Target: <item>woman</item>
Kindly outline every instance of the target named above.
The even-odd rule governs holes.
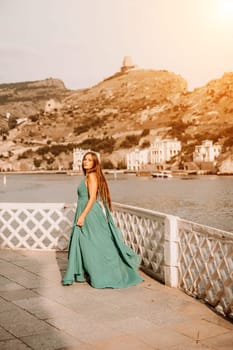
[[[78,202],[73,225],[69,247],[69,257],[67,270],[62,280],[62,285],[71,285],[74,281],[79,282],[85,282],[87,276],[92,286],[96,288],[122,288],[137,284],[143,281],[136,271],[140,263],[140,257],[129,247],[123,242],[120,231],[114,224],[110,210],[112,210],[111,201],[108,186],[102,171],[97,155],[93,152],[87,152],[84,156],[82,162],[82,166],[85,177],[81,182],[78,188]],[[104,210],[103,209],[98,198],[103,202]]]

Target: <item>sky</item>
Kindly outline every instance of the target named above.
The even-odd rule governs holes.
[[[131,56],[133,63],[142,69],[165,70],[176,73],[186,79],[190,91],[197,87],[202,86],[211,80],[221,78],[225,72],[233,72],[233,0],[0,0],[0,83],[6,83],[46,79],[51,77],[61,79],[69,89],[77,89],[91,87],[120,70],[124,56]]]

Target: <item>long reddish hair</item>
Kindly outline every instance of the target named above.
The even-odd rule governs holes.
[[[83,165],[83,161],[86,155],[91,155],[92,159],[94,164],[92,169],[87,172],[95,172],[97,177],[98,187],[98,193],[100,197],[104,204],[107,204],[110,210],[112,211],[112,205],[108,185],[102,170],[101,167],[99,159],[96,153],[91,151],[87,151],[89,152],[86,152],[82,160],[82,168],[85,175],[86,175],[87,171],[85,170]]]

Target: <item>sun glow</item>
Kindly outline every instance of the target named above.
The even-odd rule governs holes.
[[[223,0],[221,2],[220,8],[223,16],[232,16],[233,14],[233,1],[231,0],[227,0],[223,1]]]
[[[233,0],[217,0],[215,3],[215,8],[216,14],[218,18],[224,21],[225,20],[231,20],[233,23]]]

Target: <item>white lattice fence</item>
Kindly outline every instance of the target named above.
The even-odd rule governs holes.
[[[191,295],[204,300],[225,315],[229,315],[233,318],[233,234],[183,220],[179,220],[178,224],[178,228],[180,251],[179,265],[180,277],[180,287],[187,293]]]
[[[74,217],[75,208],[75,204],[53,203],[1,203],[0,208],[0,248],[49,249],[66,250],[68,246],[70,232]],[[142,268],[148,273],[160,280],[164,282],[164,221],[167,216],[150,211],[133,207],[120,205],[115,203],[113,216],[116,223],[122,231],[125,240],[142,258]]]
[[[157,212],[115,203],[113,215],[116,225],[120,227],[126,241],[142,258],[142,268],[149,274],[171,286],[179,287],[189,294],[204,300],[225,315],[233,316],[233,233],[218,230]],[[52,249],[66,250],[68,246],[69,236],[75,213],[75,204],[53,203],[0,203],[0,248]]]
[[[58,249],[62,250],[67,248],[71,228],[74,216],[75,209],[75,205],[68,205],[61,203],[1,203],[0,210],[0,248],[16,248],[39,249]]]
[[[166,215],[152,211],[125,205],[115,204],[113,216],[116,224],[121,230],[128,245],[129,245],[141,256],[142,260],[141,268],[147,273],[159,280],[163,282],[165,281],[165,274],[164,267],[165,263],[164,258],[165,225]]]

